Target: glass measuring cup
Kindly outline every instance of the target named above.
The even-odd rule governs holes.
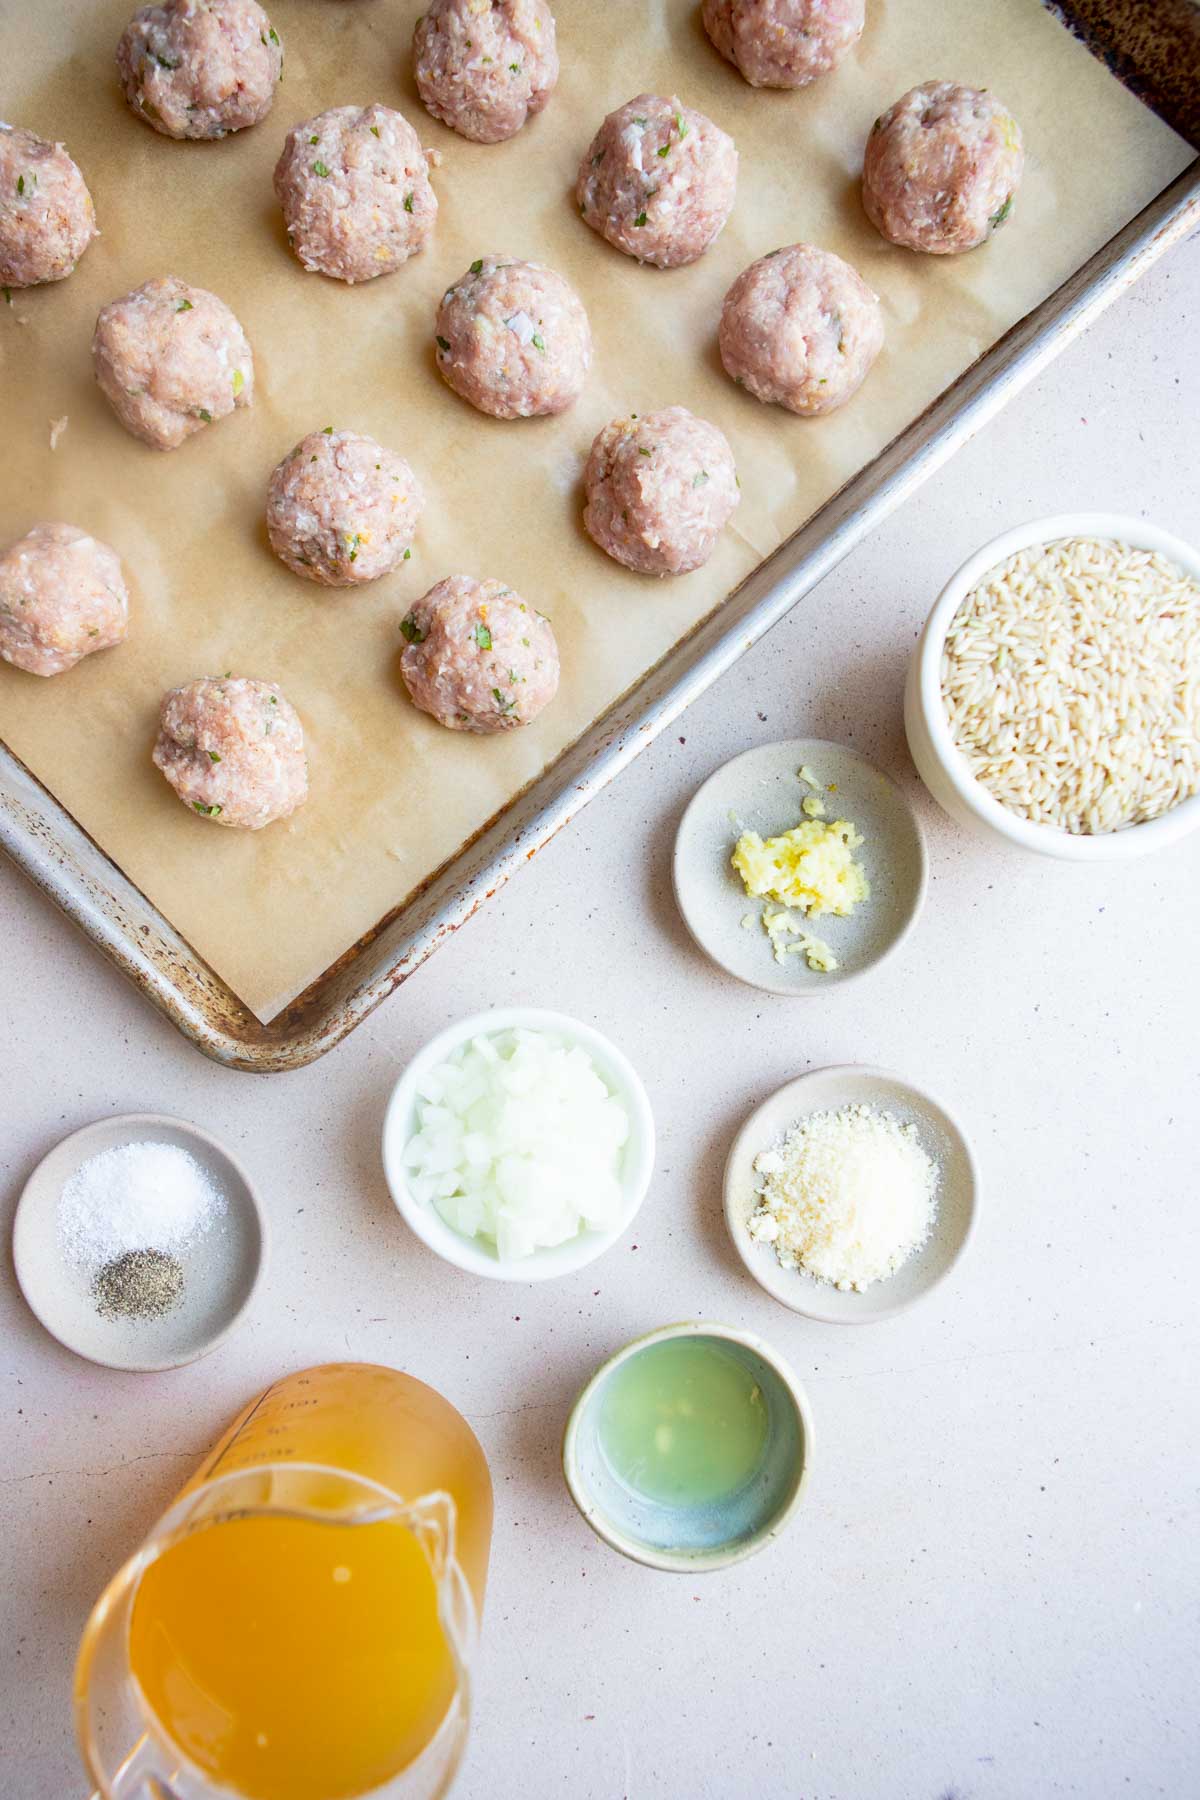
[[[493,1519],[491,1484],[482,1450],[463,1417],[435,1391],[408,1375],[372,1364],[333,1364],[285,1377],[246,1407],[101,1597],[84,1632],[75,1673],[76,1726],[83,1760],[102,1800],[355,1800],[366,1793],[394,1800],[433,1800],[447,1793],[466,1744],[471,1680]]]

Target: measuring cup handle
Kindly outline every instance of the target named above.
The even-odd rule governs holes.
[[[478,1635],[478,1617],[472,1592],[460,1564],[453,1557],[447,1566],[444,1576],[443,1612],[446,1625],[452,1634],[464,1667],[464,1680],[474,1654]]]
[[[111,1787],[111,1800],[181,1800],[181,1796],[163,1774],[158,1751],[148,1736],[143,1734],[117,1771]],[[102,1800],[98,1793],[92,1795],[92,1800]]]

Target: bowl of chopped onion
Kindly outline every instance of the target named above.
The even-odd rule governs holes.
[[[644,1086],[627,1057],[597,1029],[554,1011],[512,1006],[468,1017],[434,1037],[409,1064],[394,1087],[385,1116],[382,1147],[385,1176],[395,1204],[414,1233],[443,1259],[472,1274],[506,1281],[535,1282],[574,1272],[604,1253],[629,1228],[650,1184],[655,1148],[654,1118]]]
[[[905,726],[911,753],[925,785],[946,812],[975,834],[1045,856],[1081,862],[1129,859],[1165,846],[1200,826],[1200,551],[1146,521],[1105,513],[1080,513],[1035,520],[1000,535],[971,556],[950,579],[932,609],[910,663],[905,694]]]

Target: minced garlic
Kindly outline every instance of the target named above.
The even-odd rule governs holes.
[[[826,820],[824,802],[814,795],[801,802],[806,819],[780,835],[763,840],[757,832],[745,830],[737,840],[731,859],[749,895],[764,900],[761,921],[777,962],[783,964],[789,954],[803,954],[810,968],[824,973],[837,969],[839,963],[829,946],[808,932],[803,920],[823,915],[848,916],[858,904],[870,897],[870,887],[864,871],[852,854],[864,841],[853,824],[845,819]],[[800,779],[815,787],[810,769],[800,770]]]
[[[789,954],[804,954],[810,968],[818,972],[832,972],[839,967],[838,960],[828,944],[806,930],[799,915],[784,908],[773,907],[769,902],[763,908],[761,923],[771,943],[776,961],[782,963]]]

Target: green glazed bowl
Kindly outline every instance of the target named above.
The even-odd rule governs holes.
[[[812,1453],[813,1427],[807,1397],[787,1363],[757,1335],[730,1326],[694,1321],[665,1326],[631,1341],[601,1365],[578,1396],[568,1420],[563,1441],[563,1470],[568,1490],[588,1525],[612,1548],[647,1567],[680,1573],[706,1573],[737,1563],[774,1541],[788,1524],[802,1500]],[[767,1404],[768,1432],[757,1469],[749,1481],[722,1499],[682,1507],[654,1501],[630,1491],[612,1472],[600,1446],[598,1427],[604,1390],[615,1369],[652,1346],[685,1336],[714,1339],[735,1353],[753,1374]]]

